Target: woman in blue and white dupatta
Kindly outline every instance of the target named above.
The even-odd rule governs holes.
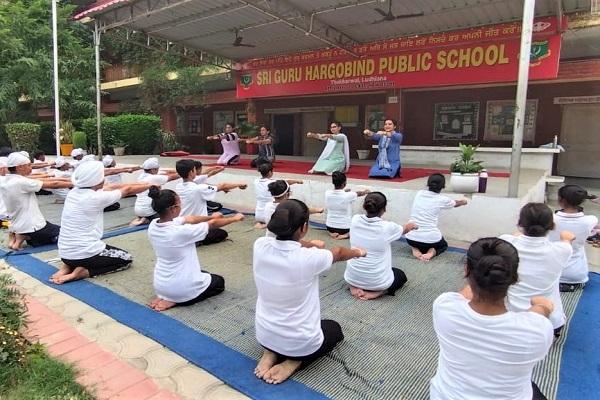
[[[384,130],[375,133],[365,128],[363,133],[366,137],[378,142],[379,153],[375,163],[372,167],[369,173],[369,177],[386,178],[393,178],[400,175],[401,170],[400,151],[400,147],[403,137],[402,133],[396,131],[396,121],[388,118],[384,122]]]

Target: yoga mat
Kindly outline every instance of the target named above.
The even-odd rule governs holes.
[[[464,260],[464,252],[449,251],[428,263],[422,263],[412,258],[408,246],[400,241],[393,245],[394,265],[404,270],[409,278],[408,284],[393,297],[386,296],[375,301],[366,302],[358,301],[350,296],[343,281],[344,263],[339,263],[321,276],[320,287],[322,318],[332,318],[341,323],[346,338],[334,351],[308,368],[294,375],[294,379],[327,397],[343,399],[428,399],[428,384],[437,366],[437,343],[431,320],[431,304],[440,293],[460,289],[463,284],[462,275]],[[208,336],[252,359],[257,359],[262,352],[254,337],[254,311],[256,295],[250,266],[252,242],[265,232],[253,229],[250,221],[228,225],[231,240],[221,244],[199,248],[198,253],[204,269],[225,276],[227,290],[221,295],[190,307],[177,307],[164,313],[191,329]],[[130,243],[135,258],[134,266],[128,270],[94,279],[96,283],[139,304],[144,304],[153,297],[152,278],[153,252],[149,250],[144,232],[136,232],[107,240]],[[556,397],[563,344],[570,334],[565,333],[554,345],[545,361],[536,368],[534,379],[550,400]],[[573,314],[580,292],[563,294],[565,310],[569,316]],[[324,231],[310,230],[307,239],[323,239],[331,245],[340,243],[329,239]]]

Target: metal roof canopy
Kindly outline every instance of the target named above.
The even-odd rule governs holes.
[[[75,15],[76,20],[88,16],[98,20],[102,31],[119,27],[126,28],[133,35],[142,35],[149,46],[154,39],[162,40],[160,46],[179,45],[185,52],[194,50],[235,61],[330,47],[345,49],[351,54],[353,45],[391,38],[425,34],[522,20],[523,0],[424,0],[420,1],[398,0],[152,0],[101,0],[90,5],[87,10]],[[560,16],[566,13],[590,12],[591,0],[537,0],[535,7],[535,17]],[[237,35],[243,38],[242,45],[233,46]],[[390,6],[393,16],[384,17]]]

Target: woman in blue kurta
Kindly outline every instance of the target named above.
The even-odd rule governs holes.
[[[393,178],[400,175],[401,168],[400,155],[400,146],[403,137],[402,133],[396,131],[396,121],[392,119],[386,119],[384,122],[384,131],[373,132],[367,129],[364,130],[363,134],[372,140],[378,141],[378,145],[379,153],[376,161],[369,173],[369,177],[386,178]]]

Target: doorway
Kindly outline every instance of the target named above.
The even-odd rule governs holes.
[[[563,106],[562,118],[561,137],[560,144],[565,148],[565,152],[558,155],[558,173],[563,176],[589,178],[600,178],[600,132],[598,131],[600,124],[600,104],[573,104]]]
[[[294,155],[294,125],[295,121],[294,114],[275,114],[273,117],[273,122],[272,127],[275,137],[275,142],[274,149],[276,155]]]

